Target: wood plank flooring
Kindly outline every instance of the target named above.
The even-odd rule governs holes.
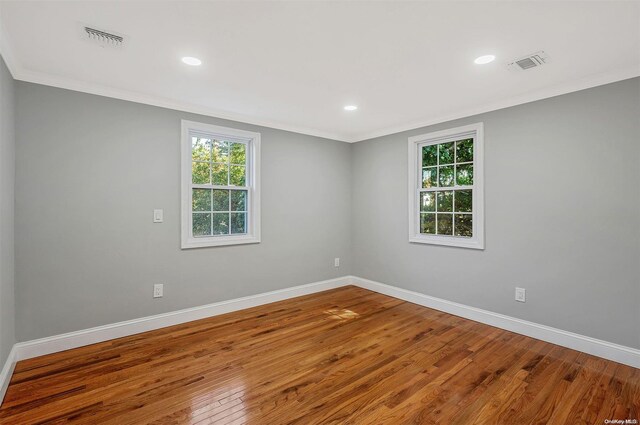
[[[0,424],[269,424],[510,424],[604,424],[607,419],[640,419],[640,370],[354,287],[346,287],[18,362],[0,412]]]

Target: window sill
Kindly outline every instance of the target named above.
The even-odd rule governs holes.
[[[182,242],[181,248],[184,249],[200,248],[235,245],[260,243],[260,238],[252,235],[242,235],[240,236],[226,236],[218,237],[196,238],[190,238]]]
[[[448,246],[472,249],[484,250],[484,242],[474,238],[467,239],[455,237],[437,236],[418,235],[414,235],[409,238],[409,242],[414,243]]]

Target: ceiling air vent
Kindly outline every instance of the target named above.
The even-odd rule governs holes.
[[[541,66],[549,62],[548,55],[544,51],[540,51],[515,60],[507,64],[509,68],[517,70],[525,70]]]
[[[82,26],[82,37],[86,40],[93,42],[100,45],[102,47],[109,47],[118,48],[122,47],[125,38],[121,35],[111,33],[101,30],[87,26]]]

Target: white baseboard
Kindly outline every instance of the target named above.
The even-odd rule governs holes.
[[[350,284],[350,278],[346,276],[273,291],[196,307],[111,324],[15,344],[16,354],[16,361],[22,360],[96,343],[179,324],[236,311],[274,302],[344,286]]]
[[[353,285],[410,302],[503,329],[558,345],[634,367],[640,369],[640,350],[547,326],[453,302],[359,277],[352,276],[351,281]]]
[[[640,369],[640,350],[550,327],[434,297],[355,276],[345,276],[337,278],[293,287],[187,309],[121,322],[15,344],[8,357],[0,375],[0,403],[7,388],[14,368],[17,361],[140,333],[283,300],[349,285],[353,285],[386,295],[489,325],[576,350],[635,367]]]
[[[0,404],[1,406],[5,394],[10,382],[11,377],[16,364],[16,346],[14,345],[11,350],[0,373]]]

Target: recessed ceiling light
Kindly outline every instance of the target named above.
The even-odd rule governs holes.
[[[495,60],[495,56],[493,55],[484,55],[475,59],[474,62],[477,64],[487,64]]]
[[[188,65],[193,66],[199,66],[203,63],[202,62],[200,59],[193,57],[183,57],[182,60],[182,62]]]
[[[344,110],[349,111],[354,111],[358,109],[358,106],[354,105],[346,105],[345,107],[344,105]]]

